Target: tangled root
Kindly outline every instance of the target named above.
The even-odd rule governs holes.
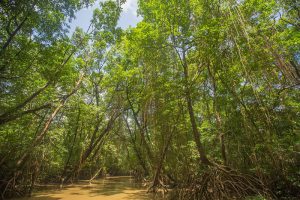
[[[0,182],[1,182],[0,187],[1,194],[0,199],[2,199],[14,197],[20,197],[25,196],[27,187],[18,187],[15,183],[15,177],[14,177],[9,180],[10,181],[2,180]]]
[[[157,184],[151,183],[147,191],[147,193],[158,193],[156,192],[160,191],[164,194],[168,192],[168,186],[164,184],[162,180],[159,180]]]
[[[243,199],[250,196],[257,195],[261,195],[269,199],[274,199],[275,197],[262,181],[253,176],[241,173],[237,171],[224,166],[215,165],[213,166],[209,166],[208,170],[199,176],[194,178],[187,183],[184,187],[178,190],[176,195],[178,199],[191,200],[195,200],[199,199],[204,200],[220,200],[239,199]]]

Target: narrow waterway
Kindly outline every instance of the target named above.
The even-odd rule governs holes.
[[[140,183],[136,183],[131,177],[109,177],[104,179],[94,180],[91,184],[87,181],[82,181],[77,184],[72,185],[68,186],[64,186],[64,188],[60,189],[51,189],[41,190],[36,192],[30,197],[20,199],[24,200],[88,200],[92,199],[103,200],[162,200],[164,199],[161,194],[155,194],[157,195],[147,193],[147,188]]]

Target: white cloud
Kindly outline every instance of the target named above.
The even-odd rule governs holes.
[[[126,3],[122,5],[123,11],[125,13],[131,13],[135,15],[136,17],[137,15],[137,10],[138,6],[137,4],[137,0],[126,0]]]

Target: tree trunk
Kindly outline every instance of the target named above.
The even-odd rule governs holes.
[[[61,176],[61,188],[63,184],[66,176],[67,174],[68,165],[69,165],[73,152],[75,143],[77,137],[79,125],[80,113],[80,109],[79,109],[76,122],[76,125],[74,137],[72,143],[71,149],[70,151],[66,162]]]
[[[115,121],[119,115],[118,114],[114,114],[110,119],[107,124],[105,128],[101,133],[95,140],[91,140],[91,142],[86,150],[83,152],[81,157],[77,164],[74,167],[72,171],[73,172],[69,174],[65,180],[66,182],[68,181],[73,177],[77,176],[80,171],[82,167],[93,151],[102,140],[103,137],[111,130],[113,125]]]
[[[163,150],[160,157],[155,173],[152,186],[151,185],[150,191],[151,189],[154,193],[155,192],[158,185],[164,183],[161,183],[160,176],[163,166],[164,161],[169,147],[170,146],[174,131],[175,127],[174,125],[173,129],[169,135],[167,139],[166,143],[163,148]]]
[[[56,116],[57,114],[67,101],[69,97],[73,95],[79,88],[80,84],[81,83],[83,79],[83,75],[81,75],[74,88],[70,93],[63,98],[59,104],[52,113],[48,120],[46,122],[43,129],[40,132],[37,136],[32,142],[25,152],[18,161],[17,160],[16,167],[17,169],[22,167],[26,161],[27,158],[32,151],[43,139],[46,135],[49,128],[53,120]]]
[[[20,30],[27,20],[28,19],[28,15],[24,17],[24,18],[14,31],[9,35],[9,37],[2,47],[1,49],[0,56],[2,56],[9,45],[12,41],[13,39]]]
[[[133,137],[133,134],[128,123],[127,119],[124,116],[124,120],[130,136],[134,151],[138,159],[140,165],[143,169],[146,176],[149,174],[149,171],[146,165],[145,161],[142,157],[141,153],[137,147],[136,144],[136,142]]]
[[[134,120],[138,128],[141,135],[141,139],[143,144],[145,147],[147,154],[148,157],[150,161],[150,164],[153,160],[153,156],[148,143],[146,139],[145,132],[145,131],[141,125],[138,119],[138,117],[136,111],[135,111],[132,103],[129,97],[129,93],[127,88],[126,92],[127,98],[130,108],[131,112],[132,110]]]
[[[7,123],[11,121],[13,121],[25,115],[37,112],[37,111],[49,108],[51,108],[51,103],[46,103],[48,104],[45,104],[41,106],[39,106],[35,108],[24,111],[20,113],[15,113],[15,114],[4,117],[0,116],[0,125],[6,124]]]
[[[225,166],[226,164],[227,166],[226,146],[225,148],[224,134],[222,130],[222,122],[220,114],[219,107],[217,100],[217,86],[216,84],[215,77],[212,70],[210,69],[210,65],[209,60],[207,64],[208,66],[208,71],[211,78],[213,89],[213,107],[214,109],[217,126],[218,132],[219,132],[220,146],[222,158]]]
[[[39,89],[31,95],[21,103],[16,106],[15,107],[10,109],[4,113],[0,115],[0,125],[4,124],[17,118],[23,115],[31,112],[31,111],[24,111],[23,113],[17,114],[15,113],[17,112],[24,107],[35,98],[42,92],[50,85],[50,82],[47,82],[43,87]],[[32,113],[33,112],[39,109],[31,109],[33,110]]]
[[[194,138],[197,148],[200,158],[201,162],[206,165],[210,165],[211,163],[208,159],[206,155],[205,149],[201,141],[201,135],[198,129],[195,117],[193,106],[190,89],[189,83],[189,79],[188,66],[185,55],[186,52],[184,50],[182,53],[182,60],[181,58],[183,69],[184,69],[185,89],[185,97],[188,109],[193,134]]]
[[[99,170],[95,171],[97,172],[95,173],[94,174],[90,179],[89,181],[90,185],[91,183],[99,174],[102,170],[102,167],[100,167]]]

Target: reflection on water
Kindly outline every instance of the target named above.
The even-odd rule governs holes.
[[[22,200],[78,200],[87,200],[91,199],[104,200],[156,200],[160,200],[164,199],[161,195],[147,194],[146,190],[147,188],[143,187],[141,183],[136,183],[132,178],[128,177],[111,177],[104,179],[96,180],[91,184],[85,181],[79,183],[71,186],[67,186],[60,190],[47,190],[35,193],[33,197],[27,198],[22,198]]]

